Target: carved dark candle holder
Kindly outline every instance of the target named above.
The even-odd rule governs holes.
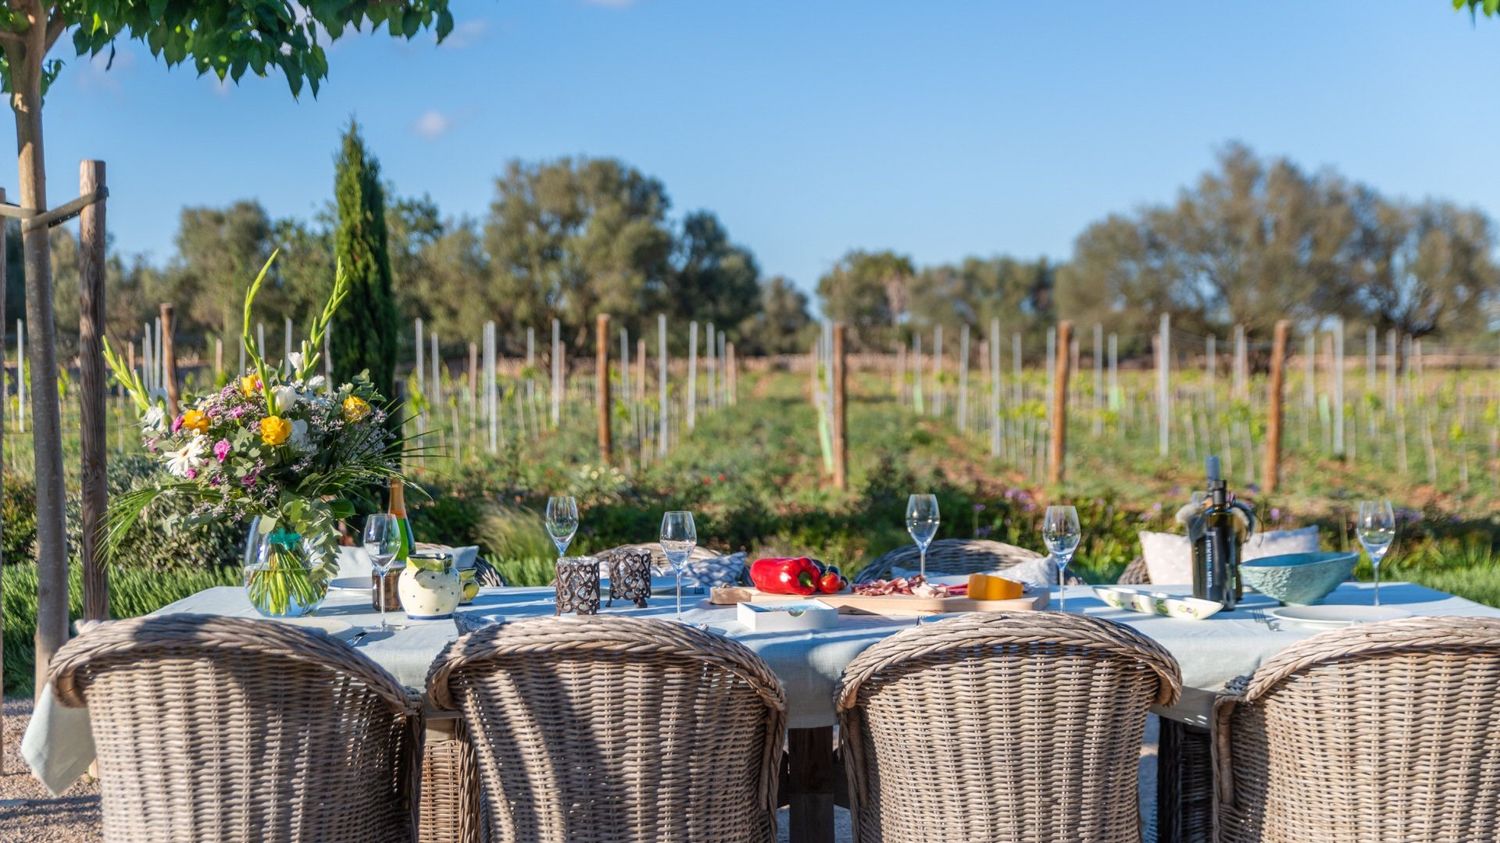
[[[580,614],[597,614],[600,604],[600,576],[598,559],[592,557],[561,557],[556,564],[556,603],[555,614],[560,615],[569,612]]]
[[[615,599],[633,602],[639,608],[646,608],[651,593],[652,567],[652,555],[649,550],[625,550],[612,553],[609,559],[609,601],[607,605],[612,606]]]

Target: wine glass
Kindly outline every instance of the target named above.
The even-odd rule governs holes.
[[[363,530],[363,547],[370,560],[372,569],[377,574],[378,590],[378,603],[380,607],[380,631],[387,631],[385,589],[386,575],[393,560],[399,551],[402,543],[400,522],[397,516],[387,513],[373,513],[366,518]]]
[[[1374,605],[1380,606],[1379,593],[1380,580],[1379,567],[1395,538],[1396,524],[1391,503],[1387,500],[1368,500],[1359,502],[1356,529],[1360,541],[1369,556],[1374,574]]]
[[[545,518],[547,530],[558,550],[560,558],[566,555],[566,551],[577,531],[579,519],[576,501],[572,496],[553,496],[548,499]]]
[[[1055,505],[1047,508],[1044,518],[1043,531],[1044,542],[1058,567],[1058,607],[1059,611],[1065,611],[1066,569],[1081,540],[1081,531],[1075,506]]]
[[[919,573],[925,582],[925,563],[927,550],[937,531],[940,521],[939,508],[937,498],[934,494],[913,494],[909,496],[906,512],[906,523],[908,531],[919,548]]]
[[[676,574],[677,620],[682,621],[682,579],[685,566],[697,543],[696,529],[692,513],[685,511],[668,511],[663,517],[660,533],[660,543],[664,553]]]

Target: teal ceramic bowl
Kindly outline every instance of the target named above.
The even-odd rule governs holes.
[[[1306,605],[1316,603],[1327,595],[1352,574],[1359,554],[1351,552],[1310,552],[1265,557],[1241,563],[1241,574],[1245,585],[1289,605]]]

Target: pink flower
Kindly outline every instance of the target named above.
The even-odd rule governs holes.
[[[184,422],[184,415],[178,415],[174,420],[172,424],[172,432],[175,433],[179,432]]]
[[[241,480],[242,485],[247,488],[253,487],[256,483],[258,479],[258,472],[252,472],[252,473],[245,475]]]
[[[186,472],[186,478],[191,480],[196,478],[198,472],[194,469],[188,469]]]
[[[213,450],[214,455],[220,463],[224,462],[230,452],[231,448],[229,441],[225,439],[221,439],[214,445]]]

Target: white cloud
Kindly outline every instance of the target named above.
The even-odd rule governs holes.
[[[435,140],[448,132],[453,127],[453,121],[447,116],[436,110],[427,110],[413,124],[414,131],[419,135],[428,140]]]
[[[440,44],[442,48],[463,49],[472,46],[482,40],[489,30],[489,21],[477,18],[462,21],[456,24],[454,28]]]

